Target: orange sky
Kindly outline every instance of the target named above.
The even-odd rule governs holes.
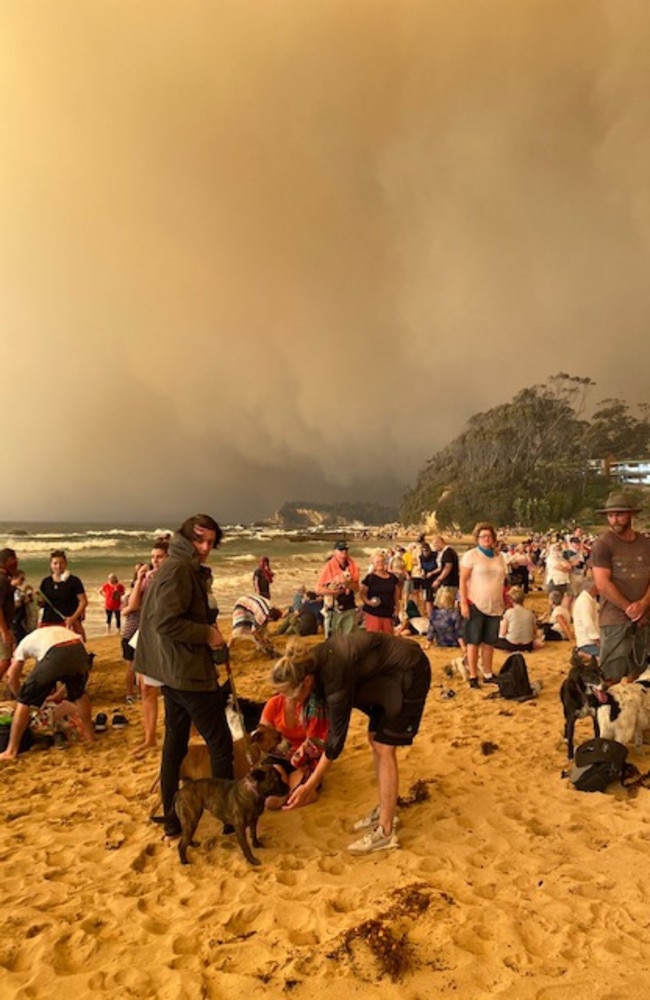
[[[6,424],[2,519],[117,519],[174,517],[204,508],[225,522],[268,515],[286,499],[396,498],[431,454],[462,430],[466,418],[561,370],[595,379],[593,402],[610,395],[647,401],[649,291],[650,5],[644,0],[364,0],[200,0],[183,3],[123,0],[6,0],[0,12],[0,290]]]

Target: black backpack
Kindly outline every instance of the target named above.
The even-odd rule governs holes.
[[[591,792],[604,792],[611,783],[618,782],[623,783],[626,767],[627,748],[617,741],[595,737],[576,748],[573,767],[569,775],[570,780],[576,790]]]
[[[521,653],[517,652],[508,656],[496,678],[501,696],[509,700],[526,701],[535,696],[530,684],[526,662],[524,657]]]

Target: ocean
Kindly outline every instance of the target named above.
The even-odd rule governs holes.
[[[89,600],[85,623],[88,636],[104,634],[105,626],[103,599],[98,592],[110,573],[115,573],[128,591],[136,563],[147,561],[155,537],[175,529],[177,525],[146,524],[120,525],[81,523],[30,522],[26,523],[0,522],[0,547],[14,548],[28,582],[36,588],[49,572],[50,551],[63,548],[67,554],[70,571],[82,580]],[[290,605],[294,595],[302,586],[313,587],[325,561],[329,556],[337,537],[347,537],[351,553],[365,574],[370,553],[379,545],[389,543],[371,538],[362,538],[357,528],[328,534],[321,532],[311,537],[303,532],[263,531],[248,526],[223,526],[224,540],[208,561],[214,576],[214,592],[222,617],[230,615],[235,601],[240,595],[252,592],[252,574],[261,556],[268,556],[275,576],[271,589],[272,603],[282,608]]]

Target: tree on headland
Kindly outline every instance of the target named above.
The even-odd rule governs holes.
[[[545,527],[574,517],[578,512],[598,504],[611,485],[588,470],[588,459],[640,455],[647,453],[650,442],[649,407],[642,407],[642,418],[634,418],[625,402],[609,399],[600,403],[590,422],[583,415],[588,393],[595,385],[591,379],[561,373],[540,384],[519,391],[512,401],[471,417],[464,431],[428,461],[413,487],[405,494],[400,514],[403,523],[420,523],[433,511],[440,526],[457,525],[467,531],[480,519],[488,518],[498,523]]]

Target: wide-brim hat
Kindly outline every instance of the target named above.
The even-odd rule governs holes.
[[[622,512],[627,512],[635,514],[640,513],[643,508],[639,507],[636,501],[630,494],[623,492],[612,492],[608,497],[603,507],[598,509],[597,513]]]

